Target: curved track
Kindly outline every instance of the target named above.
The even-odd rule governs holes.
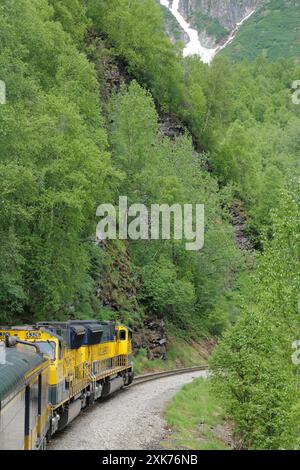
[[[131,385],[131,387],[142,383],[159,379],[176,375],[179,375],[187,373],[200,371],[204,371],[208,370],[208,365],[204,365],[200,366],[195,366],[188,368],[172,369],[172,370],[156,372],[139,375],[135,377],[133,382]]]
[[[190,383],[194,378],[206,377],[207,365],[197,367],[158,372],[137,376],[131,386],[127,387],[107,398],[99,401],[92,407],[83,412],[78,418],[50,442],[49,449],[58,450],[75,450],[79,449],[96,450],[122,450],[159,449],[161,441],[167,433],[166,424],[163,417],[163,411],[167,403],[186,383]]]

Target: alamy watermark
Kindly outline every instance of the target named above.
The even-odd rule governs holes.
[[[0,365],[2,365],[6,363],[6,350],[5,343],[1,341],[0,342]]]
[[[6,103],[6,85],[4,81],[0,80],[0,105],[2,105]]]
[[[133,204],[128,207],[128,198],[120,195],[118,208],[110,204],[101,204],[97,209],[96,216],[102,218],[97,226],[96,233],[97,239],[103,240],[107,239],[136,240],[168,240],[172,239],[177,240],[184,240],[186,250],[191,251],[198,251],[202,249],[204,245],[204,214],[205,212],[203,204],[173,204],[172,206],[165,204],[152,204],[149,210],[145,204]]]
[[[295,80],[292,84],[292,89],[295,90],[293,94],[292,95],[292,101],[295,105],[299,105],[300,103],[300,80]]]
[[[294,351],[291,357],[293,365],[297,366],[300,365],[300,340],[296,340],[292,342],[292,348]],[[298,303],[298,311],[300,314],[300,298],[299,296]]]

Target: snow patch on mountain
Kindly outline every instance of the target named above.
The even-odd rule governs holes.
[[[176,19],[181,28],[186,34],[188,38],[187,44],[185,46],[183,53],[185,57],[195,55],[199,56],[204,63],[210,64],[214,57],[222,50],[233,41],[243,23],[247,21],[252,16],[256,9],[256,7],[245,15],[243,19],[235,24],[227,39],[224,43],[216,45],[216,47],[212,48],[205,47],[201,42],[199,33],[195,28],[194,30],[179,11],[180,4],[180,0],[160,0],[160,4],[168,9]]]

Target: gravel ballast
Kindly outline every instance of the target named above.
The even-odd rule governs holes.
[[[205,371],[200,371],[172,376],[141,384],[131,388],[125,389],[104,400],[100,400],[97,404],[85,411],[61,433],[57,434],[48,446],[48,450],[137,450],[150,449],[157,446],[166,433],[165,424],[162,412],[170,398],[176,394],[184,384],[189,383],[195,378],[207,376]]]

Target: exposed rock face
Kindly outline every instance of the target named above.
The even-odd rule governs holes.
[[[221,25],[230,30],[257,6],[263,0],[180,0],[179,5],[179,11],[186,19],[193,13],[199,11],[213,18],[217,19]]]
[[[167,33],[173,44],[174,44],[179,40],[184,44],[186,44],[188,41],[188,37],[186,33],[181,29],[179,25],[177,27],[177,33],[175,36],[173,26],[171,22],[167,20],[166,23],[166,29]]]
[[[204,47],[208,48],[212,48],[216,47],[217,42],[215,38],[208,35],[208,34],[205,29],[201,31],[198,31],[199,35],[199,38],[200,42]]]
[[[234,231],[235,242],[242,251],[247,251],[252,252],[254,251],[254,247],[246,231],[247,227],[247,219],[245,214],[245,210],[242,203],[236,199],[233,204],[231,209]]]
[[[143,328],[134,328],[133,341],[133,345],[134,353],[136,353],[142,348],[147,351],[147,355],[149,359],[166,359],[166,348],[168,340],[165,329],[165,324],[162,319],[154,318],[149,318],[145,320]]]

